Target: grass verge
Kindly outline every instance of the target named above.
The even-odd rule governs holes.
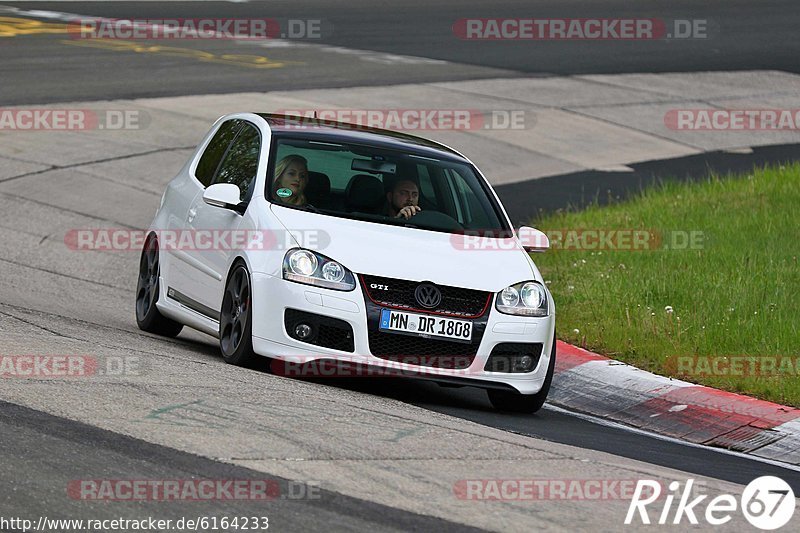
[[[664,184],[622,203],[545,216],[532,224],[551,236],[551,251],[533,256],[555,298],[559,338],[653,372],[800,407],[800,172],[800,164],[757,169],[744,176],[713,176],[702,182]]]

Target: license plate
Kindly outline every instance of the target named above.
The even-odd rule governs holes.
[[[470,342],[472,338],[472,325],[470,321],[434,316],[428,316],[386,309],[381,310],[379,329],[386,332],[399,333],[425,337],[435,337],[464,342]]]

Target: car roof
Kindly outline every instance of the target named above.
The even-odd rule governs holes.
[[[279,136],[290,136],[296,138],[303,138],[359,144],[368,144],[396,150],[409,150],[431,156],[450,159],[456,159],[462,162],[470,163],[463,155],[445,145],[420,137],[395,131],[365,126],[301,116],[263,113],[256,113],[268,123],[271,131]]]

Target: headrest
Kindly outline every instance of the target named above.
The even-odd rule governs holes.
[[[357,174],[351,178],[346,188],[346,207],[352,211],[357,210],[369,212],[375,212],[384,201],[384,191],[383,186],[380,180],[374,176],[363,174]]]
[[[325,174],[320,172],[308,171],[309,176],[305,191],[305,194],[309,202],[313,205],[329,199],[331,188],[330,178]]]

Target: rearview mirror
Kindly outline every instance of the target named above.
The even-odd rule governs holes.
[[[532,227],[522,226],[517,230],[517,235],[524,249],[528,252],[544,252],[550,248],[549,239],[545,233]]]
[[[246,207],[244,203],[240,201],[240,192],[239,187],[233,184],[225,183],[219,183],[208,186],[203,195],[203,200],[208,204],[217,207],[233,210],[242,215]]]
[[[397,164],[385,161],[372,159],[373,160],[357,159],[353,159],[351,165],[351,170],[374,173],[392,174],[396,174],[396,165]]]

